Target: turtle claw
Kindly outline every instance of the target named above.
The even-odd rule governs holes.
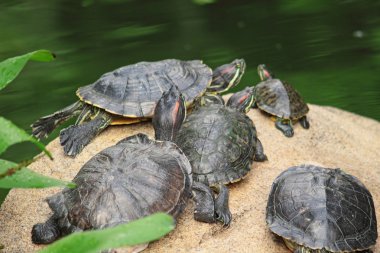
[[[215,200],[215,208],[216,220],[222,222],[224,227],[229,227],[230,224],[232,219],[232,215],[229,209],[228,200],[229,202],[229,193],[228,188],[224,185],[218,185],[214,187],[218,194],[217,198]]]
[[[307,119],[305,115],[304,117],[302,117],[299,121],[301,125],[304,129],[309,129],[310,125],[310,124]]]
[[[295,134],[294,133],[293,129],[291,129],[283,131],[284,135],[287,137],[291,137]]]
[[[228,210],[216,210],[216,220],[221,221],[219,222],[223,223],[223,226],[227,228],[229,227],[232,220],[232,216],[231,212],[227,209]]]

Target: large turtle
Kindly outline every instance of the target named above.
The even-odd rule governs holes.
[[[245,69],[245,63],[243,59],[238,59],[229,64],[222,65],[213,71],[199,60],[185,61],[171,59],[154,62],[143,62],[119,68],[103,75],[97,81],[92,84],[79,88],[76,93],[79,98],[77,102],[55,113],[41,118],[32,125],[33,135],[39,138],[45,137],[60,124],[74,116],[79,115],[76,123],[60,131],[60,141],[65,153],[70,156],[75,156],[98,134],[110,124],[128,124],[140,121],[145,119],[152,118],[155,106],[165,90],[176,84],[185,97],[187,106],[191,104],[194,99],[205,93],[219,93],[225,91],[234,86],[239,82]]]
[[[144,134],[139,134],[123,139],[115,145],[105,149],[90,159],[80,170],[73,181],[78,186],[74,189],[65,189],[61,192],[46,199],[53,212],[52,216],[45,222],[34,225],[32,231],[32,242],[39,244],[45,244],[50,243],[62,236],[77,231],[106,228],[131,221],[156,212],[166,212],[176,217],[180,214],[191,194],[192,187],[191,166],[188,160],[178,146],[171,141],[176,135],[185,117],[185,102],[175,85],[168,91],[164,92],[162,99],[158,102],[153,120],[156,140],[151,140]],[[197,196],[195,200],[197,207],[206,210],[204,202],[211,202],[206,198],[201,198]],[[200,183],[195,183],[194,187],[201,188]]]
[[[206,208],[209,212],[201,215],[203,219],[211,221],[215,219],[223,222],[226,227],[231,223],[231,214],[228,205],[228,189],[225,184],[233,183],[240,180],[250,171],[253,160],[260,161],[266,160],[261,143],[257,137],[256,129],[251,119],[245,114],[251,106],[253,99],[253,88],[246,88],[246,89],[233,95],[228,101],[226,106],[222,104],[214,104],[219,100],[206,100],[206,105],[199,107],[188,116],[177,136],[176,142],[187,156],[192,166],[193,172],[193,181],[202,183],[202,194],[207,191],[209,196],[215,196],[209,187],[216,191],[218,195],[214,201],[210,202]],[[196,195],[200,193],[195,190]],[[207,185],[206,190],[204,185]]]
[[[374,205],[371,194],[357,178],[346,173],[339,169],[329,169],[311,165],[293,166],[282,173],[274,180],[270,193],[267,206],[266,221],[271,231],[283,238],[288,248],[296,253],[367,252],[372,252],[368,249],[376,243],[377,235],[377,226]]]
[[[276,122],[275,124],[276,128],[283,132],[284,136],[291,137],[295,134],[292,127],[292,122],[298,120],[303,128],[308,129],[310,125],[306,117],[306,115],[309,110],[307,105],[295,89],[288,83],[274,78],[274,76],[264,64],[258,65],[258,73],[262,81],[255,86],[255,101],[254,106],[256,106],[260,109],[276,117]]]

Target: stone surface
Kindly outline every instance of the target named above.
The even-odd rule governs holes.
[[[270,118],[256,110],[250,110],[249,115],[255,123],[269,161],[262,163],[255,163],[249,175],[242,181],[230,186],[230,206],[233,216],[233,220],[230,228],[226,229],[219,224],[205,224],[194,221],[192,217],[193,202],[190,202],[185,212],[178,221],[177,228],[166,237],[149,245],[147,252],[276,252],[281,253],[289,252],[282,242],[270,233],[265,224],[265,210],[267,198],[272,182],[280,172],[291,166],[306,163],[310,163],[332,168],[338,167],[360,179],[367,187],[373,195],[378,219],[380,220],[380,122],[334,108],[311,105],[308,116],[311,126],[309,130],[305,130],[298,124],[294,125],[295,134],[293,138],[287,138],[274,127],[274,123]],[[30,233],[33,224],[45,221],[49,215],[50,211],[44,199],[61,189],[55,188],[49,189],[13,189],[0,209],[0,240],[5,246],[4,252],[33,252],[43,247],[31,244]],[[74,159],[64,156],[58,140],[54,140],[47,147],[54,156],[55,160],[51,161],[46,157],[39,158],[30,168],[46,175],[65,180],[71,180],[84,163],[91,157],[103,149],[114,144],[119,140],[127,136],[140,132],[146,133],[153,137],[153,132],[149,122],[128,126],[116,126],[110,127],[99,136]],[[374,247],[374,252],[380,252],[380,242]],[[117,252],[126,252],[123,248]]]

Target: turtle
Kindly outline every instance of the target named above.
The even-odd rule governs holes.
[[[284,135],[291,138],[294,134],[292,126],[293,122],[298,120],[304,129],[308,129],[310,126],[306,116],[309,110],[308,106],[296,90],[287,82],[276,79],[273,74],[266,65],[260,64],[258,67],[258,72],[261,82],[255,86],[255,101],[253,106],[258,108],[265,112],[275,116],[276,120],[275,127],[284,133]]]
[[[253,87],[247,87],[247,88],[231,96],[226,105],[221,104],[217,102],[219,100],[205,100],[208,102],[204,106],[200,106],[189,115],[183,124],[176,138],[176,143],[183,151],[188,158],[192,166],[193,181],[202,183],[202,192],[200,193],[193,189],[196,195],[208,191],[208,196],[212,196],[217,195],[212,202],[206,205],[206,209],[211,211],[215,207],[214,212],[204,212],[198,215],[200,219],[212,221],[215,220],[222,222],[227,228],[230,224],[232,217],[228,204],[229,192],[226,184],[237,182],[247,175],[251,168],[253,160],[260,161],[265,161],[267,158],[263,151],[263,147],[260,141],[257,137],[256,129],[251,119],[246,115],[253,101]]]
[[[193,184],[191,165],[183,152],[173,141],[186,115],[185,99],[180,93],[177,87],[173,85],[171,89],[164,92],[155,109],[155,114],[153,118],[153,124],[155,131],[155,140],[150,139],[147,135],[141,133],[124,138],[115,145],[107,148],[92,157],[80,170],[73,180],[76,185],[74,189],[66,188],[61,192],[46,199],[54,214],[44,223],[35,224],[32,229],[32,241],[37,244],[48,244],[67,234],[78,231],[106,228],[129,222],[156,212],[165,212],[177,218],[184,208],[189,198],[193,197],[192,189],[194,186],[201,189],[200,183]],[[194,201],[201,207],[209,200],[205,198],[194,197]]]
[[[272,184],[266,208],[266,223],[271,231],[283,238],[288,248],[294,253],[372,252],[369,248],[375,244],[378,235],[376,217],[372,196],[363,183],[357,178],[344,172],[341,168],[331,169],[307,164],[290,167],[279,175]]]
[[[94,83],[79,88],[76,93],[80,100],[65,108],[47,116],[41,118],[31,125],[33,135],[39,139],[46,137],[60,124],[74,116],[79,116],[74,124],[60,131],[60,142],[67,156],[76,156],[92,139],[109,125],[129,124],[152,118],[157,101],[161,98],[163,92],[169,89],[173,84],[178,86],[185,98],[187,106],[191,105],[195,99],[205,93],[216,94],[225,91],[238,84],[245,70],[245,59],[237,59],[228,64],[217,67],[214,71],[200,60],[185,61],[174,59],[168,59],[154,62],[142,62],[122,67],[104,74]]]

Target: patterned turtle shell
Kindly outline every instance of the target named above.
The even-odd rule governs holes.
[[[262,82],[255,86],[255,97],[257,105],[260,109],[270,114],[286,119],[291,119],[293,120],[298,119],[306,115],[309,110],[307,105],[302,98],[298,93],[291,85],[286,82],[282,81],[278,79],[270,79]]]
[[[81,169],[73,181],[78,186],[73,189],[67,189],[49,198],[48,203],[60,225],[62,235],[67,231],[94,229],[108,227],[127,222],[158,212],[166,212],[176,217],[184,208],[191,194],[191,166],[182,151],[173,142],[151,140],[145,135],[140,134],[126,138],[117,144],[102,151],[89,160]]]
[[[179,132],[176,141],[188,158],[192,166],[193,172],[193,179],[211,186],[222,183],[227,184],[240,180],[250,171],[257,140],[255,126],[249,117],[235,109],[222,105],[208,105],[210,106],[201,107],[190,114],[187,118]]]
[[[268,199],[266,220],[270,230],[283,238],[312,249],[324,249],[330,252],[352,252],[367,249],[376,243],[377,235],[377,226],[374,205],[371,194],[358,179],[338,169],[328,169],[311,165],[302,165],[290,168],[279,175],[274,182]]]
[[[187,104],[191,104],[195,98],[203,94],[206,90],[212,80],[212,70],[200,60],[186,61],[182,61],[174,59],[169,59],[155,62],[141,62],[136,64],[125,66],[103,75],[95,83],[82,87],[77,90],[77,96],[86,103],[96,106],[114,114],[126,117],[146,117],[151,118],[156,104],[161,97],[163,92],[170,89],[173,84],[177,86],[184,96]]]

